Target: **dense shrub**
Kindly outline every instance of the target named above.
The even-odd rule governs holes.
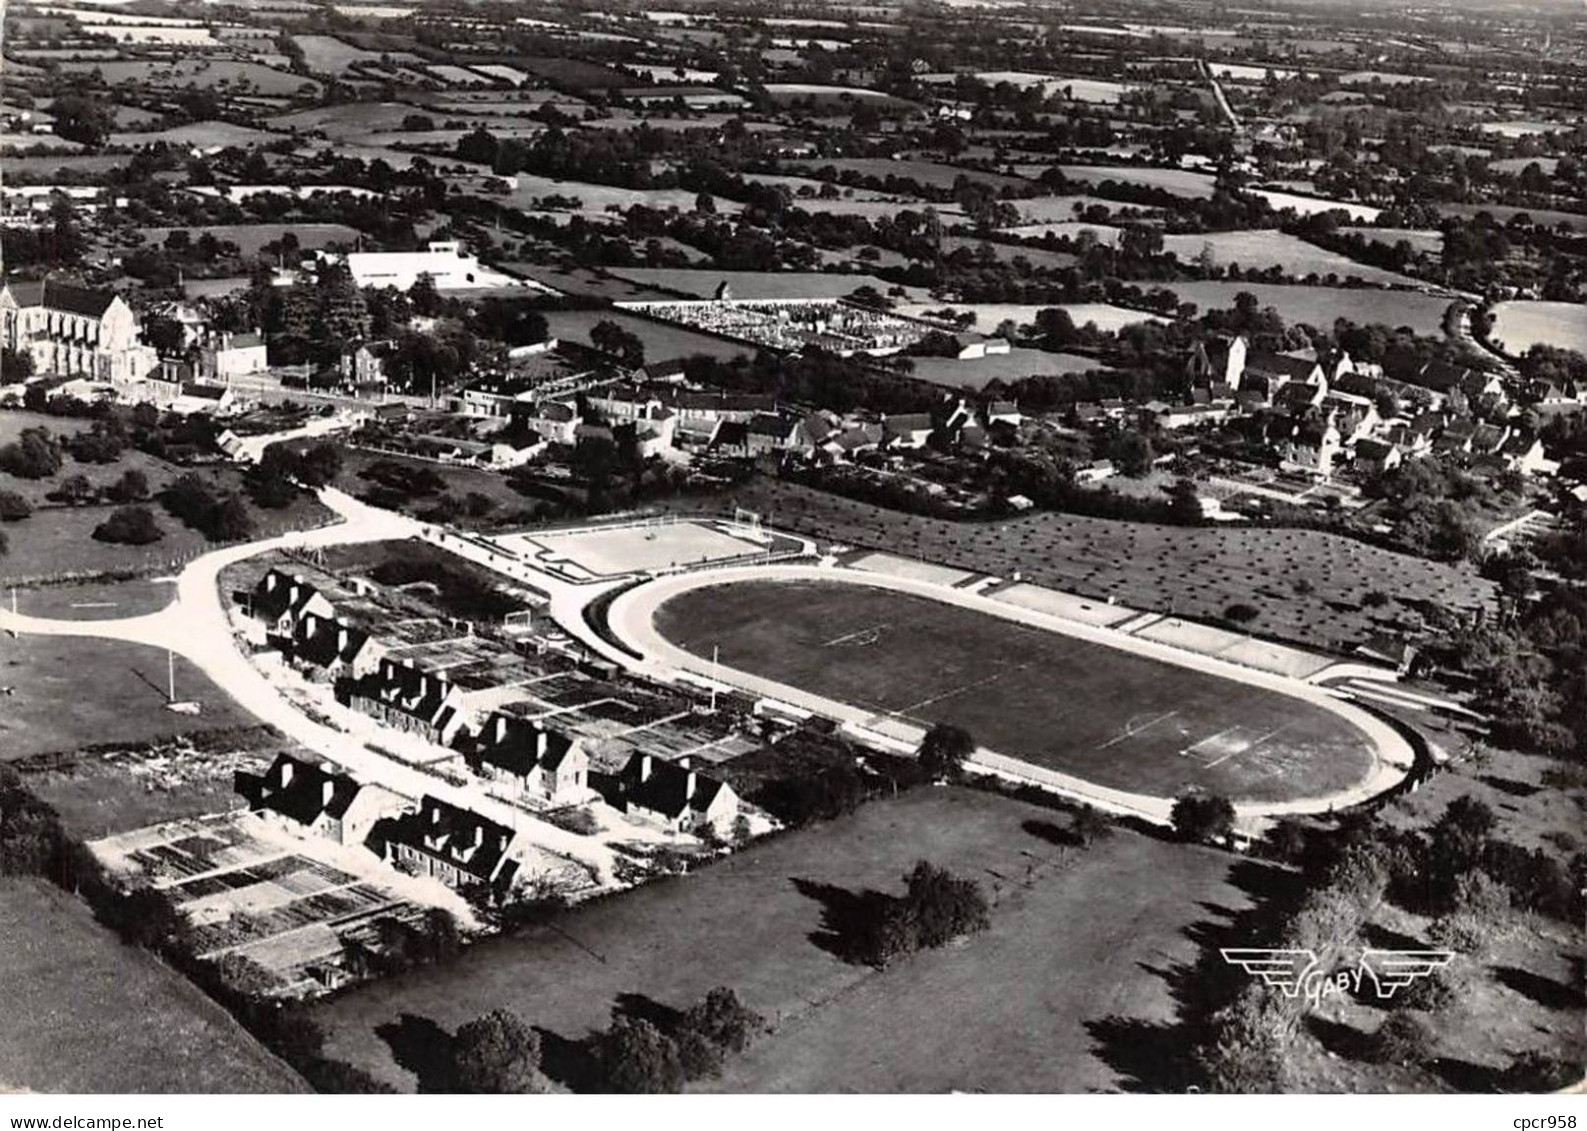
[[[131,545],[146,545],[159,540],[164,534],[148,508],[137,506],[128,506],[116,509],[107,519],[96,526],[92,535],[97,541]]]

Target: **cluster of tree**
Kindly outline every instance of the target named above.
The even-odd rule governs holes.
[[[130,545],[147,545],[163,538],[163,532],[151,511],[144,506],[123,506],[116,509],[92,531],[92,536],[95,540],[112,543]]]
[[[0,446],[0,470],[20,478],[34,480],[49,478],[60,470],[63,463],[61,443],[47,428],[36,426],[23,429],[17,439]]]
[[[1412,552],[1439,560],[1456,561],[1471,557],[1481,545],[1482,513],[1497,504],[1496,491],[1482,480],[1444,462],[1435,460],[1415,460],[1374,476],[1362,485],[1366,496],[1384,501],[1398,541]]]
[[[645,1017],[627,1013],[617,1016],[607,1031],[593,1039],[594,1056],[602,1078],[602,1090],[625,1094],[677,1093],[686,1082],[719,1077],[728,1053],[742,1053],[765,1028],[764,1018],[746,1006],[729,987],[716,987],[703,999],[678,1014],[656,1011],[656,1016]]]
[[[1176,800],[1171,810],[1170,820],[1176,833],[1186,840],[1201,843],[1226,843],[1233,831],[1235,816],[1234,807],[1228,799],[1217,795],[1196,793],[1183,796]]]
[[[373,923],[374,939],[367,942],[358,937],[344,941],[345,968],[356,977],[388,977],[414,969],[449,962],[461,952],[463,941],[456,917],[448,910],[431,907],[416,922],[391,916],[378,917]]]
[[[169,514],[191,528],[196,529],[212,542],[232,542],[248,538],[254,532],[254,519],[244,500],[234,491],[220,489],[212,482],[197,474],[189,473],[176,478],[159,495],[159,502]]]
[[[271,509],[283,508],[295,501],[302,489],[316,490],[334,481],[341,468],[341,453],[332,443],[320,442],[305,448],[299,448],[287,443],[277,443],[267,447],[259,461],[249,471],[245,481],[250,497],[256,505]]]
[[[977,881],[957,876],[922,859],[904,876],[905,892],[900,897],[870,890],[859,895],[831,892],[828,901],[834,948],[847,960],[882,968],[921,949],[937,949],[957,938],[983,931],[990,926],[990,906]]]

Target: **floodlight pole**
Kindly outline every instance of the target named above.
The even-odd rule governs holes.
[[[176,699],[174,681],[174,650],[168,648],[168,703],[175,703]]]
[[[717,711],[717,696],[719,673],[718,659],[719,655],[719,646],[713,643],[712,668],[712,677],[710,708],[712,715]]]

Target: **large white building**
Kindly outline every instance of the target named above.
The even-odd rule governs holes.
[[[31,355],[35,371],[119,383],[137,382],[158,366],[157,351],[139,341],[137,317],[127,303],[116,293],[45,281],[8,283],[0,288],[0,341],[8,348]]]
[[[506,287],[528,287],[533,285],[482,265],[475,256],[464,253],[458,241],[438,241],[429,243],[425,251],[405,252],[355,252],[347,255],[346,262],[358,287],[392,288],[402,291],[409,290],[422,275],[429,275],[439,290],[461,290]]]

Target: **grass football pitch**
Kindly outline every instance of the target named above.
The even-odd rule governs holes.
[[[688,591],[661,606],[656,627],[667,638],[700,657],[719,647],[722,665],[920,725],[946,721],[965,727],[985,747],[1110,788],[1170,798],[1195,787],[1239,800],[1279,801],[1331,793],[1365,778],[1375,760],[1369,738],[1340,718],[1289,696],[940,602],[861,585],[831,582],[743,582]]]

